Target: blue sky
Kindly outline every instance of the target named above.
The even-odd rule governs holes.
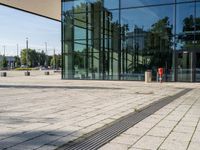
[[[27,36],[29,39],[29,47],[37,50],[40,51],[45,48],[45,42],[47,42],[48,46],[48,54],[52,54],[55,47],[56,53],[60,53],[61,51],[61,26],[59,22],[48,19],[27,13],[0,5],[0,54],[3,54],[3,47],[5,44],[6,48],[6,55],[16,55],[17,53],[17,44],[19,45],[19,49],[22,49],[26,47],[25,42]]]

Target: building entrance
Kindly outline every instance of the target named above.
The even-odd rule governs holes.
[[[189,51],[187,50],[183,50],[176,52],[176,61],[177,59],[176,66],[176,80],[179,82],[200,82],[200,51],[199,53],[197,49]]]

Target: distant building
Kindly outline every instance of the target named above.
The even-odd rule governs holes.
[[[8,63],[8,68],[13,68],[14,66],[15,59],[14,56],[6,56],[6,59]],[[3,59],[3,56],[1,54],[0,57],[0,63]]]

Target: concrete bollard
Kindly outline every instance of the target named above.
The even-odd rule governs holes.
[[[44,74],[46,75],[50,75],[49,71],[45,71]]]
[[[30,72],[28,70],[26,73],[25,71],[25,76],[30,76]]]
[[[145,73],[145,83],[149,83],[152,82],[152,74],[151,70],[147,70]]]
[[[7,72],[1,72],[1,77],[6,77],[7,76]]]

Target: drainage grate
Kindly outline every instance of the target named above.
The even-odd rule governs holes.
[[[139,111],[132,113],[128,114],[128,115],[117,120],[112,123],[108,126],[104,127],[96,132],[94,132],[85,138],[81,137],[78,139],[72,142],[70,142],[59,148],[56,150],[95,150],[101,147],[124,132],[133,126],[147,117],[151,115],[166,105],[178,98],[182,96],[188,92],[192,90],[190,89],[186,89],[172,96],[169,96],[161,99],[156,102],[153,103]]]

